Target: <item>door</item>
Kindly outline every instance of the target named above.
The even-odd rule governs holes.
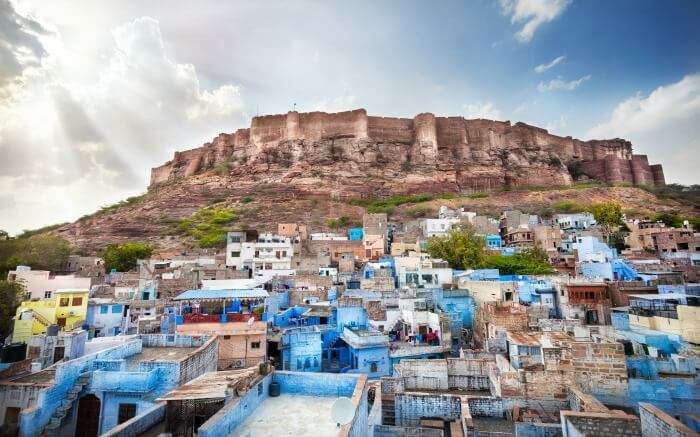
[[[63,358],[65,353],[65,347],[61,346],[57,346],[54,348],[54,352],[53,363],[57,362]]]
[[[62,328],[65,327],[66,323],[66,318],[57,318],[57,325]]]
[[[18,428],[19,422],[19,418],[20,408],[16,407],[7,407],[5,411],[4,427],[6,434],[12,436],[17,435]]]
[[[81,397],[78,403],[77,417],[75,437],[94,437],[98,436],[100,416],[100,400],[94,394],[88,394],[88,395]]]

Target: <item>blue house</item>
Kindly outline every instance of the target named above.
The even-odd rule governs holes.
[[[474,298],[470,295],[468,290],[458,290],[436,290],[434,294],[438,307],[452,320],[450,325],[453,343],[457,343],[461,337],[462,329],[468,329],[472,327],[475,308]]]
[[[123,303],[116,302],[112,299],[94,298],[90,298],[88,304],[85,322],[92,337],[101,337],[118,335],[128,328],[127,324],[128,318],[128,306],[125,312],[125,307]]]
[[[51,435],[70,435],[88,433],[102,435],[122,422],[145,413],[157,406],[155,401],[157,397],[206,372],[216,371],[218,355],[218,339],[201,336],[169,335],[157,334],[126,338],[114,346],[71,360],[58,363],[31,376],[46,381],[33,402],[33,408],[25,408],[20,412],[20,436],[36,436],[45,432]]]
[[[323,344],[321,337],[321,328],[318,326],[308,326],[286,329],[283,333],[280,342],[280,347],[282,351],[282,370],[320,372],[322,368]]]
[[[389,355],[389,337],[377,331],[365,328],[367,327],[346,326],[343,331],[341,337],[344,342],[348,345],[349,353],[349,366],[340,372],[359,373],[364,373],[370,378],[376,378],[391,375],[391,361]]]
[[[502,246],[502,239],[500,235],[496,234],[488,234],[485,238],[487,248],[494,250],[499,250]]]

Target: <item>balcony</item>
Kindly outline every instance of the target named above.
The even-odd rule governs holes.
[[[250,313],[237,313],[213,314],[187,313],[182,316],[182,323],[186,324],[199,323],[218,323],[241,322],[246,322],[250,319],[255,317],[255,315]]]

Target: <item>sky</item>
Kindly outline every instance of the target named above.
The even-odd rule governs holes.
[[[174,151],[197,147],[221,133],[248,126],[253,115],[285,113],[291,109],[333,111],[364,108],[372,115],[411,117],[419,113],[521,121],[584,140],[619,137],[631,140],[636,153],[647,154],[651,163],[663,163],[667,182],[700,184],[700,1],[659,2],[655,0],[485,0],[426,2],[412,1],[200,1],[0,0],[0,228],[12,233],[72,220],[146,189],[151,168],[170,160]]]

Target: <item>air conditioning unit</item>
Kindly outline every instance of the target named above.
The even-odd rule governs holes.
[[[235,361],[234,359],[231,365],[232,368],[244,368],[245,366],[245,359],[236,359]]]

